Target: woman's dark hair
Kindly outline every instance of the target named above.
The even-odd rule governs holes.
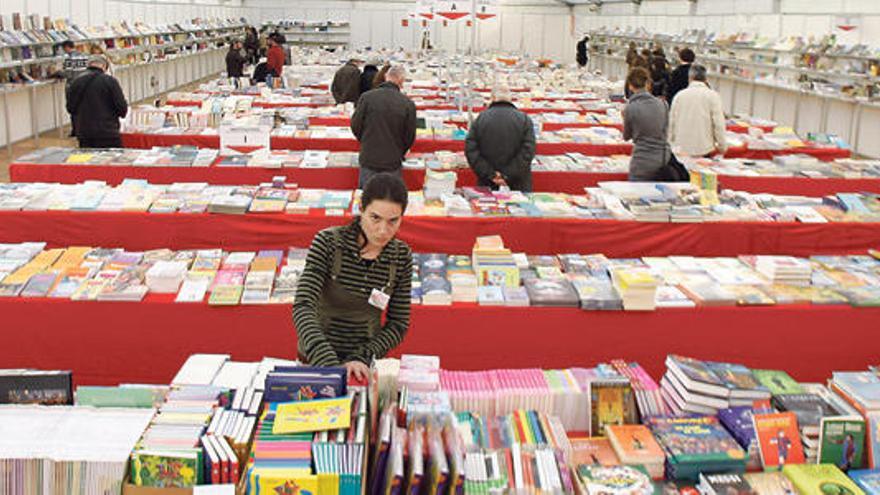
[[[679,57],[683,63],[693,63],[695,60],[695,53],[689,48],[683,48],[679,53]]]
[[[386,75],[388,71],[389,71],[391,67],[390,63],[386,63],[378,72],[375,76],[373,80],[373,88],[376,88],[386,81]]]
[[[399,205],[404,213],[408,203],[408,192],[406,186],[400,177],[396,175],[388,173],[378,173],[369,179],[364,186],[361,196],[360,203],[360,210],[362,215],[365,210],[373,201],[380,200],[389,201]],[[361,239],[361,248],[366,246],[366,237],[361,227],[360,221],[360,217],[356,217],[351,224],[358,234],[358,238]]]
[[[400,177],[396,175],[388,173],[378,173],[369,179],[364,186],[360,203],[362,213],[374,200],[385,200],[400,205],[405,212],[408,201],[408,192],[406,186]]]
[[[637,90],[646,89],[648,82],[651,78],[649,72],[645,69],[641,67],[636,67],[630,71],[626,79],[627,87],[631,87]]]

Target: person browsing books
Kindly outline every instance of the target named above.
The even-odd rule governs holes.
[[[387,173],[377,173],[365,184],[360,203],[361,214],[348,225],[326,229],[316,235],[307,255],[305,267],[298,284],[293,310],[300,360],[316,366],[344,366],[351,376],[362,379],[367,377],[369,363],[375,358],[382,358],[402,341],[409,326],[411,298],[412,254],[408,245],[396,237],[407,203],[407,189],[400,177]]]

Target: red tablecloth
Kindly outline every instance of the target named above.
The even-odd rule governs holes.
[[[677,353],[705,359],[740,362],[752,367],[784,369],[801,381],[822,382],[835,370],[864,369],[880,356],[880,339],[876,338],[880,309],[854,309],[847,307],[791,306],[756,308],[667,309],[649,313],[590,312],[569,308],[482,308],[470,304],[450,307],[413,306],[410,333],[394,353],[438,354],[445,369],[471,369],[590,366],[619,357],[639,362],[657,379],[663,374],[665,354]],[[275,305],[258,306],[211,307],[206,304],[174,304],[170,296],[149,295],[144,302],[77,302],[64,300],[0,298],[4,327],[21,330],[6,333],[0,352],[0,368],[72,369],[76,384],[168,383],[191,352],[231,354],[235,360],[258,360],[265,356],[293,359],[296,355],[296,340],[289,306]],[[846,339],[828,339],[828,331],[846,327]]]
[[[629,257],[683,255],[704,256],[735,256],[743,254],[783,254],[807,256],[812,254],[863,253],[869,248],[880,247],[880,223],[840,223],[818,224],[756,222],[736,222],[689,224],[655,223],[609,220],[522,218],[471,218],[410,216],[405,218],[399,234],[415,251],[463,254],[471,252],[475,237],[499,233],[512,249],[532,254],[577,253],[603,253],[612,257]],[[134,251],[161,248],[186,249],[222,247],[231,250],[254,250],[295,246],[307,247],[318,230],[350,221],[350,217],[326,216],[321,211],[306,215],[284,214],[249,214],[243,215],[119,212],[0,211],[0,242],[47,241],[53,248],[79,245],[126,248]]]
[[[256,101],[252,104],[256,108],[320,108],[331,106],[326,103],[296,102],[274,102]],[[558,108],[537,108],[527,107],[520,109],[524,112],[529,114],[577,112],[582,114],[591,113],[605,114],[607,110],[601,109],[582,109],[578,107]],[[416,103],[417,110],[457,110],[458,106],[444,103]],[[203,102],[196,100],[167,100],[166,105],[178,107],[200,107]],[[482,106],[471,109],[475,112],[480,112],[486,108]],[[435,100],[438,98],[430,97],[426,97],[427,100]]]
[[[289,183],[295,183],[304,188],[343,189],[356,189],[358,179],[358,168],[313,169],[301,168],[272,169],[249,167],[144,167],[101,165],[51,165],[11,164],[10,169],[11,180],[15,182],[52,182],[74,184],[89,180],[101,180],[113,185],[119,185],[125,178],[143,179],[155,184],[168,184],[176,182],[205,182],[218,185],[253,185],[269,182],[276,176],[286,176]],[[618,181],[627,179],[627,174],[567,172],[533,172],[533,190],[537,192],[561,192],[573,194],[584,193],[584,187],[592,187],[603,181]],[[409,190],[420,190],[424,184],[425,170],[403,170],[403,178]],[[476,186],[476,179],[470,169],[457,169],[457,186]],[[880,179],[876,186],[880,190]],[[867,189],[859,188],[854,190],[863,191]]]
[[[813,156],[823,161],[831,161],[843,158],[848,158],[852,155],[850,150],[835,148],[828,148],[806,147],[781,150],[755,150],[743,147],[739,148],[730,148],[725,155],[726,158],[740,158],[756,160],[772,160],[773,156],[796,154],[803,154]]]

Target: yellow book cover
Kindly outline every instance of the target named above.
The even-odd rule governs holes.
[[[310,474],[305,474],[298,470],[278,469],[261,469],[254,472],[252,485],[257,490],[247,490],[254,495],[317,495],[320,493],[318,476]]]
[[[277,269],[277,259],[273,257],[258,257],[251,263],[250,270],[253,271],[268,271],[275,272]]]
[[[339,490],[340,478],[339,474],[332,473],[317,474],[319,495],[339,495]]]
[[[60,270],[64,270],[70,268],[75,268],[80,266],[85,257],[93,248],[89,247],[69,247],[59,259],[52,266],[53,269]]]
[[[94,155],[91,153],[71,153],[68,157],[65,164],[82,164],[86,163],[90,161]]]
[[[341,398],[313,400],[279,404],[277,409],[275,422],[273,428],[273,434],[284,434],[349,428],[350,424],[351,398],[346,396]]]

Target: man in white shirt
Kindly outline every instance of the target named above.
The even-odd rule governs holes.
[[[712,155],[716,153],[723,154],[727,151],[726,132],[726,124],[721,97],[718,93],[710,88],[707,82],[707,72],[705,66],[693,65],[690,70],[688,88],[679,92],[672,103],[669,126],[669,140],[676,154],[700,157]]]

